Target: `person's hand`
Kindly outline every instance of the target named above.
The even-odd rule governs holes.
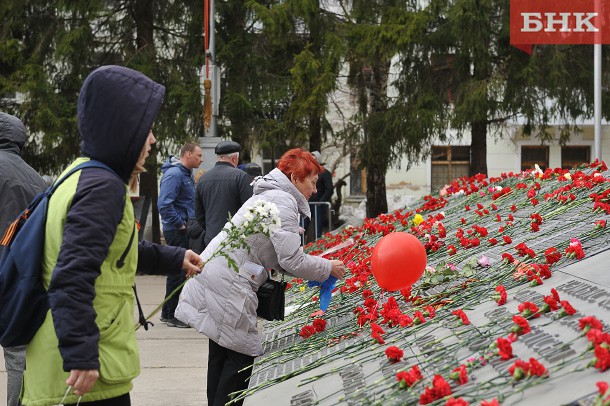
[[[82,370],[74,369],[70,371],[70,375],[66,381],[66,384],[70,386],[74,389],[74,394],[80,396],[84,395],[91,390],[95,383],[99,377],[99,370]]]
[[[186,250],[183,262],[183,269],[185,270],[187,278],[195,275],[201,272],[201,269],[203,265],[203,261],[199,255],[193,251],[189,249],[190,250]]]
[[[331,260],[332,267],[331,270],[331,275],[337,278],[338,279],[343,279],[347,270],[346,266],[345,265],[342,261],[338,260]]]

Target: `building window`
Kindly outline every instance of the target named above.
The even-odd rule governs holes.
[[[469,172],[470,156],[470,146],[432,146],[431,186],[432,191],[438,190],[447,184],[451,183],[454,179],[468,176]]]
[[[549,146],[525,146],[524,144],[521,148],[521,171],[530,170],[534,169],[536,163],[543,171],[549,167]]]
[[[584,163],[590,163],[590,152],[591,148],[588,146],[563,146],[561,149],[561,167],[564,169],[575,169]]]

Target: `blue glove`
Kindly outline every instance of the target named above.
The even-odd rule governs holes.
[[[331,275],[330,275],[327,280],[321,283],[316,281],[308,281],[308,287],[320,286],[320,292],[319,296],[320,308],[321,310],[326,311],[330,303],[332,292],[334,288],[337,278]]]

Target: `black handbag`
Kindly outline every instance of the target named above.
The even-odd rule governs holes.
[[[280,320],[284,320],[285,304],[285,293],[287,282],[284,281],[284,276],[283,272],[281,281],[277,281],[268,277],[266,282],[258,288],[257,295],[258,299],[257,316],[269,321]]]

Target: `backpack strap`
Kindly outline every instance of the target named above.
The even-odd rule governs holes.
[[[146,331],[148,331],[149,325],[154,327],[154,323],[151,322],[147,320],[143,312],[143,310],[140,302],[138,297],[137,290],[135,282],[133,286],[132,286],[134,293],[138,309],[138,319],[139,325],[143,326]]]
[[[37,206],[40,201],[46,196],[49,198],[60,184],[75,172],[88,167],[96,167],[105,169],[111,172],[120,179],[118,174],[107,165],[99,161],[94,160],[90,160],[80,164],[73,168],[44,191],[37,194],[28,206],[9,226],[4,233],[3,237],[0,240],[0,245],[7,246],[11,243],[17,231],[20,227],[29,217],[32,212]]]
[[[68,178],[74,173],[85,168],[94,167],[105,169],[111,172],[119,177],[114,170],[107,165],[99,161],[95,160],[89,160],[79,164],[73,168],[62,177],[53,183],[46,192],[50,197],[56,189],[62,182]]]

